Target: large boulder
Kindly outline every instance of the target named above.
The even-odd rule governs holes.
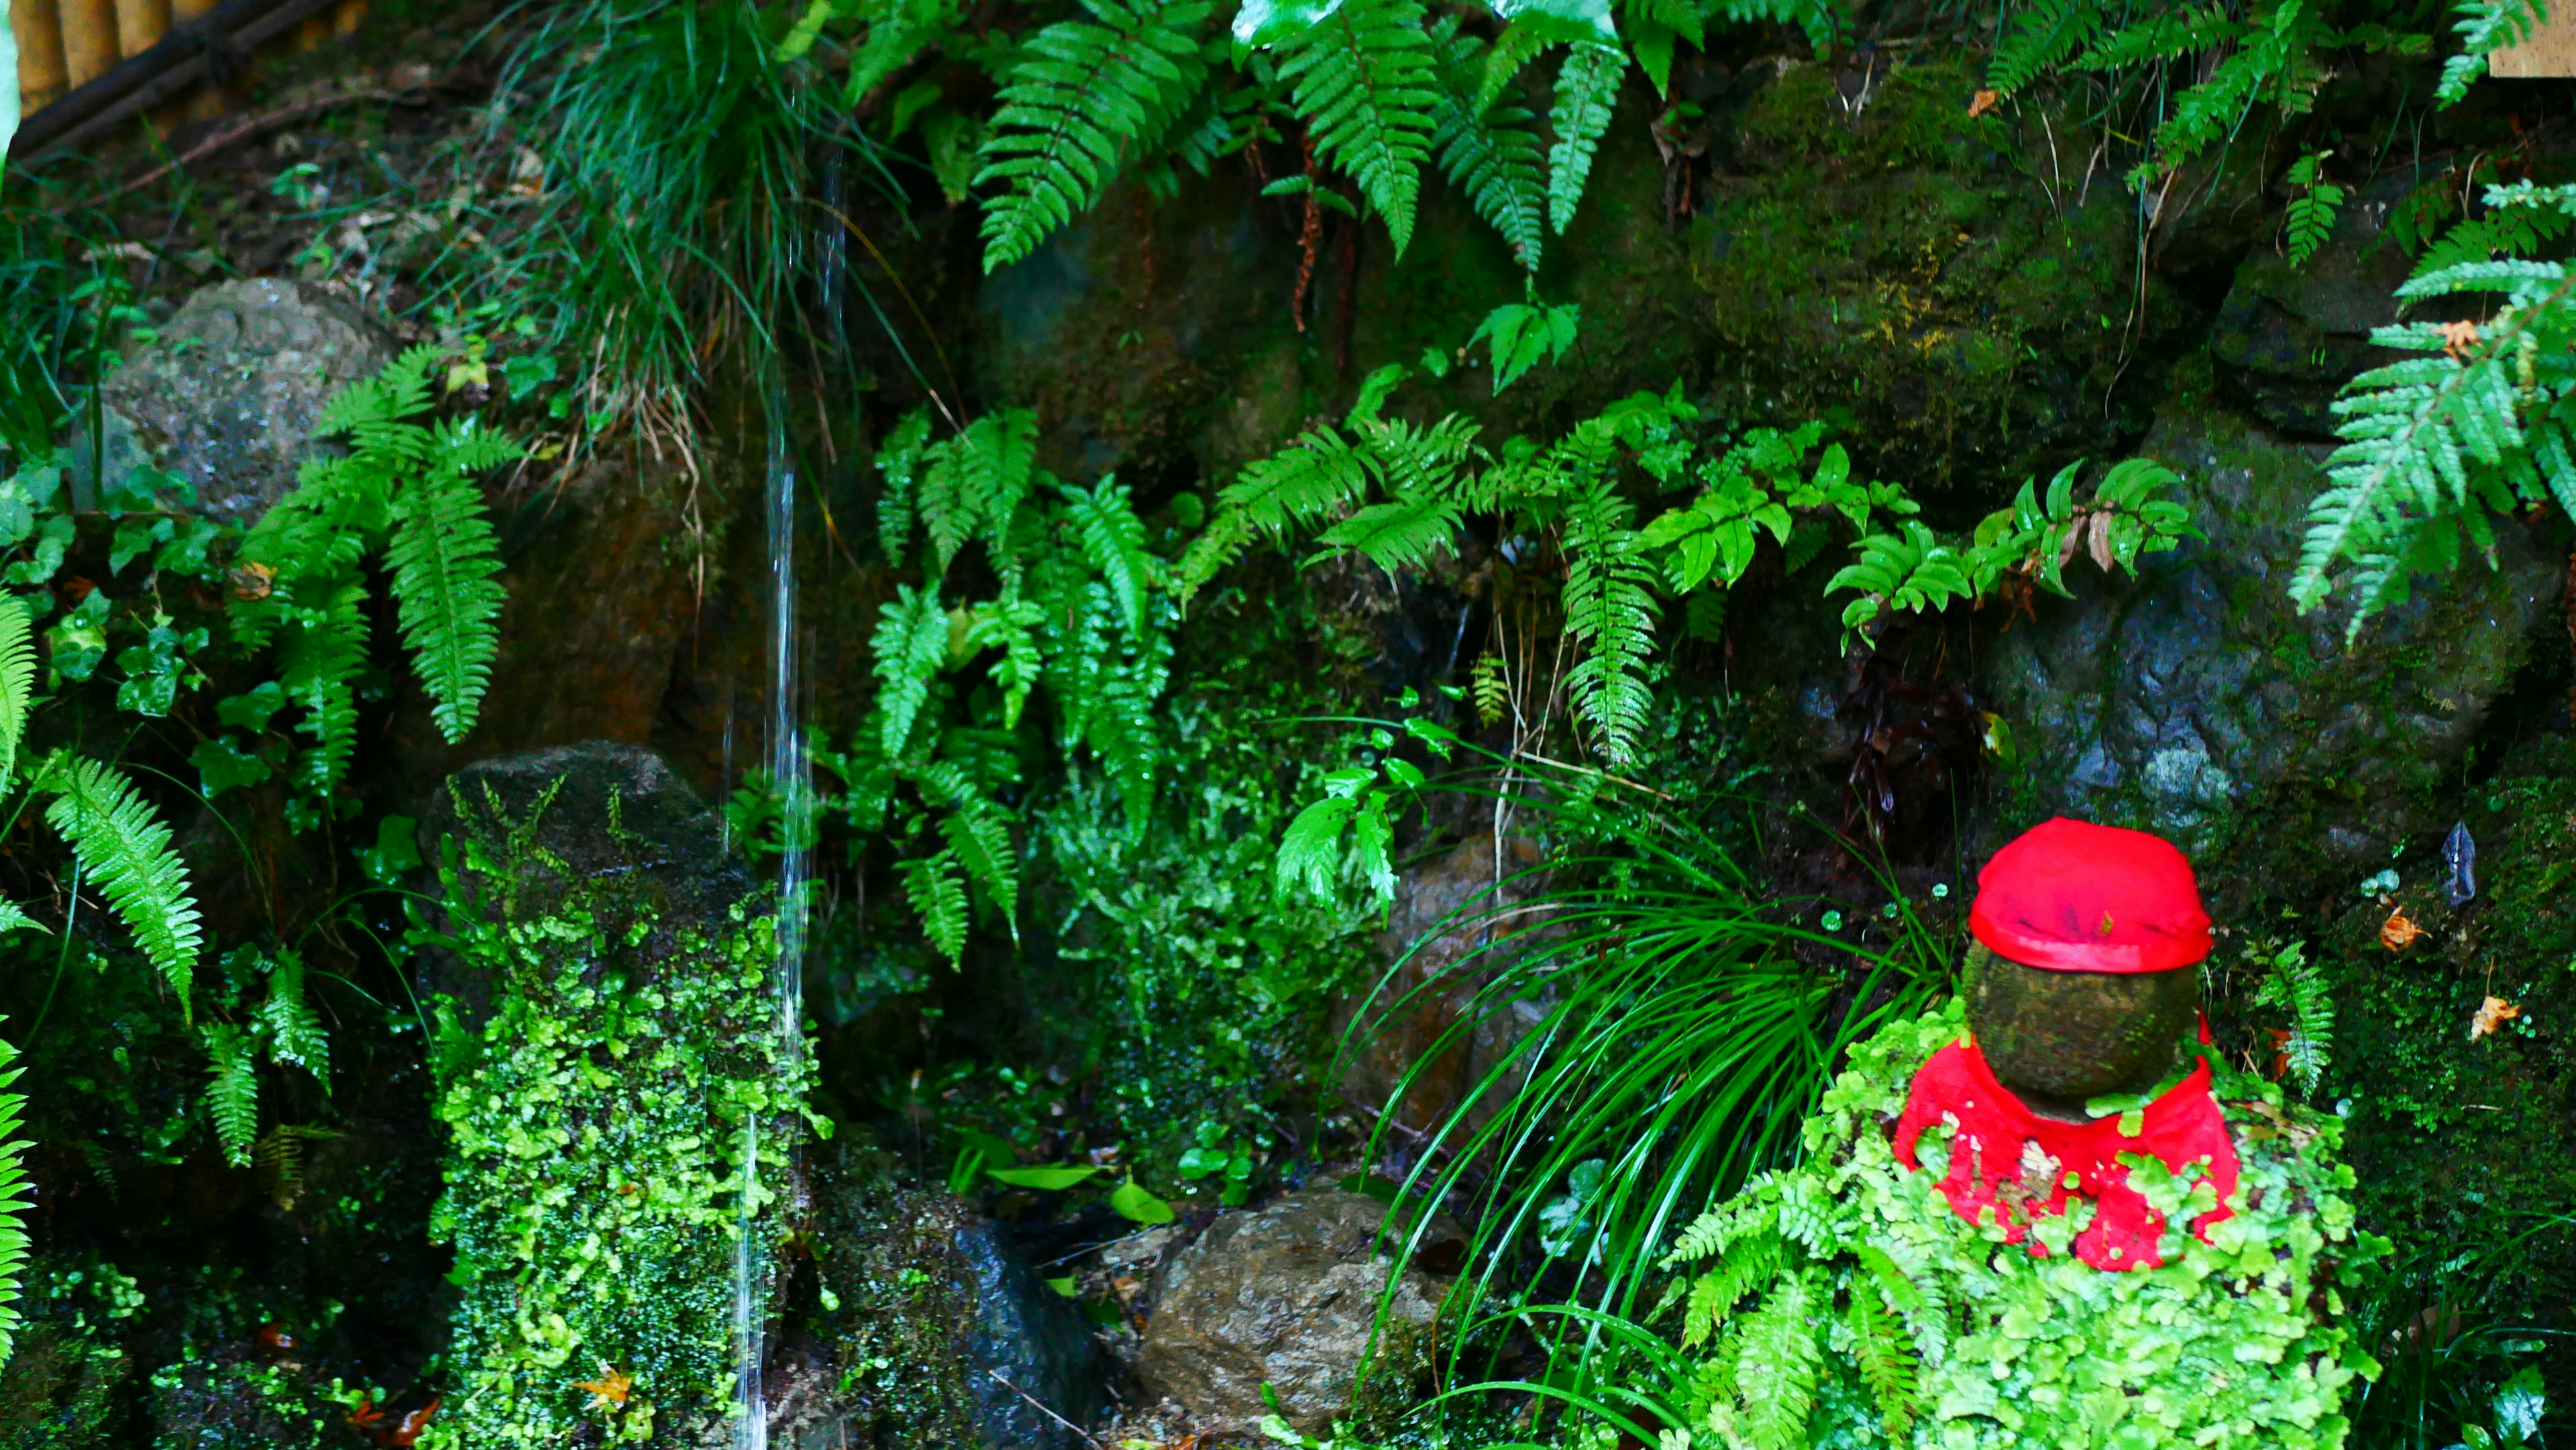
[[[2497,569],[2471,559],[2450,577],[2421,583],[2412,600],[2369,622],[2349,644],[2341,608],[2298,615],[2286,589],[2301,550],[2306,504],[2324,485],[2323,446],[2296,443],[2225,407],[2191,399],[2167,408],[2139,451],[2174,467],[2206,540],[2142,560],[2139,575],[2106,580],[2087,569],[2076,600],[2039,602],[2035,617],[2012,621],[1985,652],[1979,695],[2017,737],[2022,763],[2008,779],[1999,828],[2007,833],[2053,812],[2162,830],[2197,852],[2231,845],[2260,848],[2255,860],[2278,867],[2310,848],[2341,864],[2380,860],[2410,834],[2438,824],[2435,799],[2556,605],[2565,568],[2520,522],[2499,520]]]
[[[1314,1189],[1289,1196],[1257,1211],[1227,1215],[1167,1262],[1158,1277],[1138,1368],[1147,1392],[1188,1406],[1194,1425],[1211,1434],[1247,1434],[1269,1410],[1263,1387],[1275,1392],[1280,1413],[1301,1430],[1314,1434],[1382,1399],[1399,1401],[1427,1367],[1439,1290],[1426,1275],[1410,1268],[1394,1283],[1381,1330],[1379,1308],[1391,1261],[1378,1247],[1388,1208],[1374,1199],[1336,1189]]]
[[[2299,266],[2272,248],[2254,248],[2240,266],[2211,332],[2210,351],[2223,381],[2265,422],[2292,435],[2322,439],[2335,436],[2331,403],[2344,383],[2364,369],[2398,356],[2370,345],[2371,330],[2397,320],[2398,304],[2392,293],[2412,269],[2406,251],[2381,235],[2394,202],[2407,191],[2408,177],[2396,176],[2365,190],[2342,212],[2325,245]]]
[[[73,438],[75,497],[150,464],[192,484],[203,513],[248,525],[294,486],[298,467],[313,452],[312,427],[325,400],[349,383],[380,371],[395,354],[394,340],[349,303],[313,284],[272,277],[215,283],[192,293],[158,329],[155,341],[131,351],[100,388],[102,425],[97,436]]]

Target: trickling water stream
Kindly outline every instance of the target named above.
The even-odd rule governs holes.
[[[775,984],[778,1032],[788,1061],[799,1051],[805,924],[806,845],[809,785],[797,707],[799,688],[796,653],[797,581],[795,563],[796,472],[788,438],[784,386],[773,372],[764,396],[768,422],[766,485],[767,538],[770,566],[770,707],[765,764],[783,816],[783,849],[779,870]],[[744,1123],[744,1187],[739,1210],[734,1290],[738,1450],[767,1450],[768,1412],[762,1374],[765,1351],[765,1307],[762,1291],[770,1276],[765,1243],[757,1231],[760,1121],[756,1115]]]

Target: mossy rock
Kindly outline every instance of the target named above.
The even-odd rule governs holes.
[[[2088,1098],[2146,1092],[2172,1071],[2199,1000],[2198,973],[2186,970],[2128,973],[2050,970],[2005,960],[1980,944],[1971,949],[1964,987],[1971,1026],[1996,1079],[2038,1112],[2082,1122]]]

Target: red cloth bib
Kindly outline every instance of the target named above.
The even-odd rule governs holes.
[[[1892,1144],[1896,1158],[1908,1168],[1920,1167],[1915,1150],[1925,1128],[1948,1122],[1956,1125],[1942,1191],[1954,1210],[1973,1224],[1990,1207],[2010,1243],[2024,1242],[2033,1218],[2064,1213],[2070,1196],[2081,1195],[2097,1204],[2094,1219],[2072,1242],[2077,1258],[2097,1268],[2117,1271],[2158,1267],[2164,1220],[2128,1183],[2129,1168],[2117,1160],[2124,1152],[2150,1155],[2177,1173],[2193,1162],[2205,1163],[2222,1204],[2192,1225],[2197,1235],[2231,1215],[2224,1202],[2236,1189],[2240,1166],[2204,1061],[2184,1080],[2143,1108],[2141,1132],[2123,1135],[2116,1116],[2074,1124],[2036,1116],[1996,1080],[1978,1047],[1962,1040],[1943,1047],[1917,1072]],[[2046,1245],[2030,1240],[2031,1254],[2046,1257]]]

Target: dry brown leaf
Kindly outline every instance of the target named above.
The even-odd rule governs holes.
[[[2474,321],[2463,320],[2439,324],[2438,330],[2445,343],[2445,352],[2456,359],[2463,359],[2466,351],[2477,342],[2479,334],[2479,324]]]
[[[2523,1009],[2505,999],[2490,995],[2484,997],[2482,1004],[2474,1016],[2468,1032],[2468,1041],[2475,1042],[2484,1036],[2496,1033],[2506,1021],[2520,1017]]]
[[[573,1382],[571,1387],[588,1392],[594,1397],[594,1408],[624,1404],[631,1393],[633,1381],[630,1375],[603,1365],[601,1377],[597,1380]]]
[[[2379,934],[2382,946],[2391,951],[2401,951],[2410,946],[2424,934],[2423,929],[2411,919],[2405,916],[2401,908],[2393,911],[2384,923]]]
[[[2088,525],[2088,514],[2079,510],[2070,520],[2059,543],[2058,565],[2062,569],[2068,564],[2083,545]]]
[[[1999,92],[1990,88],[1974,92],[1967,115],[1973,119],[1981,116],[1996,108],[2001,98]]]
[[[2106,572],[2112,570],[2115,560],[2111,540],[2113,520],[2108,512],[2093,514],[2090,523],[2089,550],[2092,558],[2098,567]]]

